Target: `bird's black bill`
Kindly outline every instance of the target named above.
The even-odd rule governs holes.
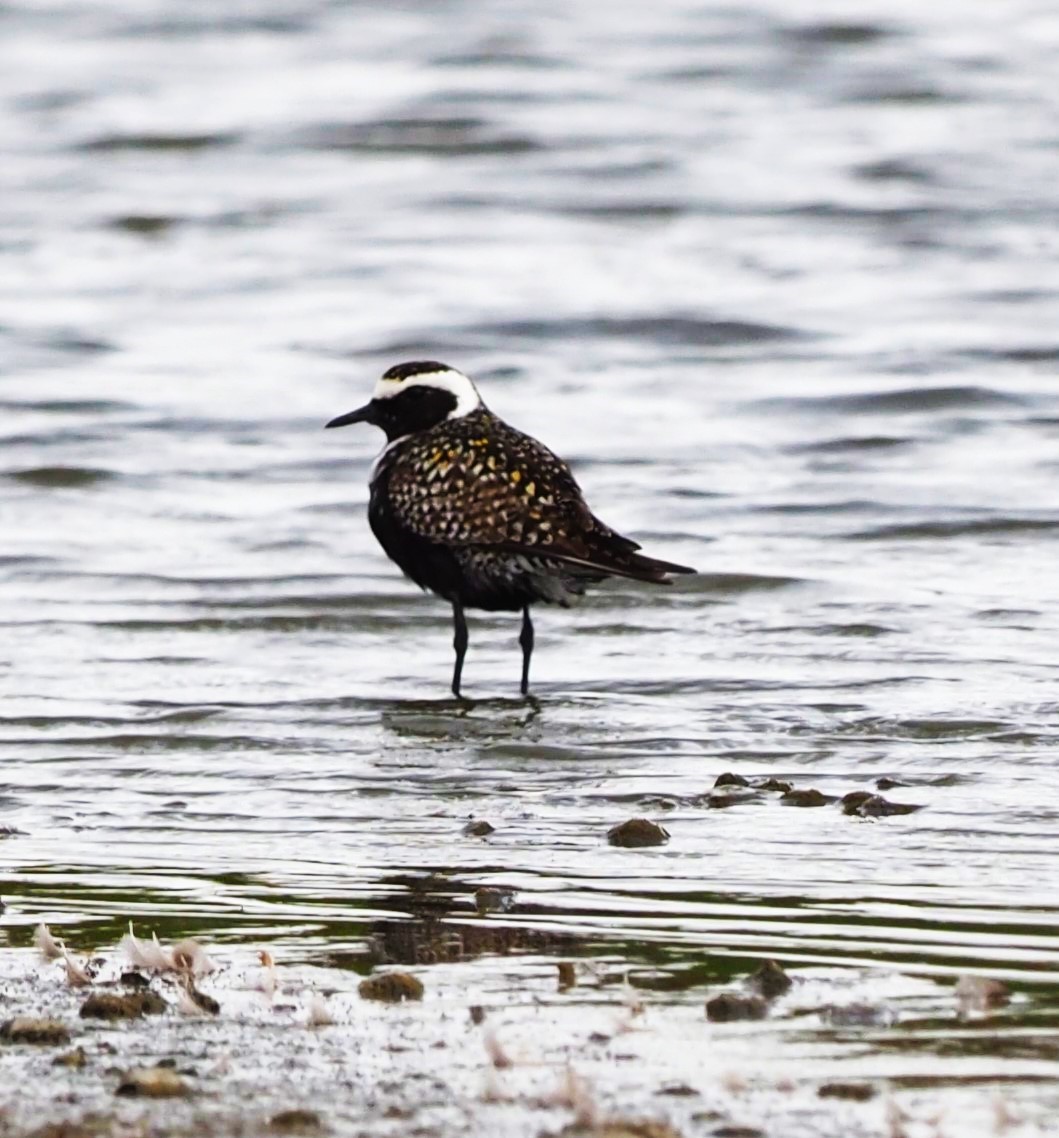
[[[325,428],[335,428],[362,422],[370,422],[372,415],[372,405],[369,403],[362,407],[353,411],[337,417],[326,423]]]

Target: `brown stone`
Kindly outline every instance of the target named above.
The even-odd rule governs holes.
[[[753,973],[747,979],[748,985],[760,995],[770,1000],[782,995],[789,990],[793,982],[780,965],[772,960],[767,960]]]
[[[70,1031],[61,1021],[51,1018],[19,1016],[8,1020],[0,1027],[0,1039],[8,1043],[19,1044],[57,1045],[70,1042]]]
[[[149,1068],[135,1068],[127,1072],[115,1093],[120,1096],[158,1098],[170,1098],[186,1096],[190,1091],[189,1085],[174,1071],[167,1067],[158,1066]]]
[[[711,1022],[728,1022],[744,1020],[756,1020],[764,1018],[767,1012],[767,1003],[760,995],[743,995],[726,991],[706,1001],[706,1015]]]
[[[647,847],[663,844],[669,840],[669,833],[662,827],[645,818],[635,818],[615,826],[608,831],[607,838],[611,845],[627,848]]]
[[[142,990],[125,994],[103,993],[95,993],[89,996],[81,1006],[80,1013],[81,1018],[94,1018],[107,1020],[130,1019],[159,1014],[165,1011],[167,1007],[165,1000],[155,992],[148,990]]]
[[[408,973],[397,971],[389,971],[367,978],[358,985],[358,992],[362,998],[386,1002],[401,1002],[407,1000],[421,1000],[424,993],[424,986],[420,980]]]

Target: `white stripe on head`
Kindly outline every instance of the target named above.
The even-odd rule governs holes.
[[[383,377],[376,383],[372,399],[389,399],[412,387],[422,386],[447,391],[456,398],[456,407],[445,417],[450,420],[462,417],[479,408],[483,404],[471,378],[452,368],[445,368],[436,371],[413,374],[404,379]]]

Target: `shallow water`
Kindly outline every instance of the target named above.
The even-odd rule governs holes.
[[[42,917],[80,947],[113,942],[130,916],[161,933],[271,946],[291,962],[366,961],[368,938],[425,915],[537,933],[526,970],[550,947],[658,970],[698,993],[763,958],[945,984],[969,970],[1005,978],[1027,997],[987,1038],[923,1034],[902,1073],[928,1074],[941,1051],[989,1056],[989,1077],[1019,1079],[1058,1046],[1054,1027],[1037,1028],[1026,1058],[1013,1046],[1057,1001],[1057,467],[1059,291],[1054,270],[1057,22],[1034,0],[924,12],[918,4],[763,3],[751,9],[685,3],[600,13],[453,2],[428,9],[270,3],[253,11],[144,3],[14,4],[0,9],[0,539],[0,823],[17,831],[0,845],[1,938],[21,946]],[[451,632],[445,604],[415,592],[377,550],[364,518],[368,470],[381,441],[369,428],[323,433],[324,421],[362,402],[384,366],[425,355],[475,375],[491,408],[570,459],[597,513],[656,553],[703,571],[665,590],[612,583],[574,612],[539,611],[533,704],[518,700],[517,619],[473,613],[464,707],[447,698]],[[875,821],[782,806],[774,793],[720,810],[706,796],[726,770],[841,794],[893,777],[910,784],[884,793],[925,810]],[[607,828],[641,813],[664,822],[670,843],[648,851],[609,848]],[[479,918],[472,893],[484,884],[517,890],[513,909]],[[470,816],[497,827],[486,840],[462,833]]]

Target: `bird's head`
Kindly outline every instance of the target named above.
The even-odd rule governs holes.
[[[337,417],[326,424],[329,429],[360,422],[368,422],[381,428],[390,441],[434,426],[445,420],[463,417],[483,406],[480,397],[472,381],[461,372],[435,361],[414,361],[396,365],[387,370],[376,384],[371,401],[359,409]]]

